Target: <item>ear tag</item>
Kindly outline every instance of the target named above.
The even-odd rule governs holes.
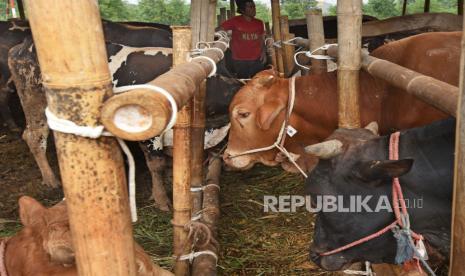
[[[416,248],[417,254],[419,254],[419,257],[424,260],[428,260],[428,256],[423,240],[419,240],[416,244],[415,246]]]
[[[293,137],[297,132],[297,130],[290,125],[288,125],[287,128],[286,132],[288,136]]]

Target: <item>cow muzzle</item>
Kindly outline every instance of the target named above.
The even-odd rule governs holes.
[[[223,157],[223,159],[226,165],[231,168],[238,170],[246,170],[251,168],[255,163],[252,159],[250,155],[234,156],[235,154],[234,152],[228,151],[228,149],[224,152]]]
[[[341,254],[337,254],[326,256],[319,255],[327,250],[319,250],[313,247],[310,250],[310,258],[312,262],[313,262],[323,269],[328,271],[332,271],[343,270],[349,267],[350,266],[350,262],[346,259],[346,257]]]

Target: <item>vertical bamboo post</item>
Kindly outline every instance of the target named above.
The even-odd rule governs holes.
[[[458,15],[463,15],[464,6],[463,5],[463,0],[458,0],[457,9],[458,9],[457,11]]]
[[[265,47],[266,47],[268,59],[271,60],[271,63],[274,69],[276,69],[278,68],[276,56],[276,52],[273,45],[272,46],[272,41],[268,39],[267,41],[266,39]],[[271,37],[272,35],[272,34],[269,22],[265,22],[265,25],[266,37]]]
[[[271,0],[272,20],[273,35],[274,41],[279,41],[281,40],[280,19],[280,5],[279,0]],[[280,73],[284,73],[284,65],[282,53],[282,49],[276,47],[275,50],[277,62],[277,69]]]
[[[200,37],[200,41],[211,41],[213,40],[213,36],[209,37],[208,34],[209,22],[209,18],[208,13],[209,15],[210,0],[200,0],[201,2],[200,26],[200,29],[198,34],[194,34],[193,32],[193,35],[197,35]],[[195,46],[195,44],[192,45]]]
[[[190,25],[192,32],[191,44],[194,48],[201,39],[200,38],[200,26],[201,22],[200,17],[201,19],[202,0],[193,0],[191,1],[190,12]]]
[[[79,275],[135,275],[134,246],[123,160],[115,138],[105,138],[91,139],[56,131],[54,134],[66,202],[68,209],[70,225]],[[26,0],[26,5],[36,48],[49,108],[57,117],[70,120],[81,126],[98,126],[99,110],[103,99],[112,95],[112,87],[98,6],[95,1],[83,0]]]
[[[461,54],[460,77],[459,89],[460,93],[458,103],[456,130],[454,180],[452,212],[452,224],[451,228],[452,232],[449,274],[450,276],[459,275],[465,275],[465,266],[462,264],[465,257],[465,241],[463,237],[463,229],[465,229],[465,173],[464,169],[465,163],[465,37],[462,37],[461,48],[462,49]]]
[[[403,2],[402,15],[403,17],[406,13],[407,7],[407,1],[409,0],[405,0]]]
[[[236,15],[235,0],[230,0],[230,5],[231,17],[237,16]]]
[[[209,0],[209,6],[208,19],[209,17],[207,33],[213,36],[215,31],[215,27],[216,13],[217,0]],[[209,40],[213,40],[213,37],[209,37]]]
[[[338,1],[337,6],[338,38],[338,43],[339,47],[338,54],[338,77],[339,109],[339,127],[348,128],[356,128],[360,127],[360,116],[358,94],[359,96],[359,72],[361,65],[361,43],[362,9],[362,0],[347,0],[345,1]]]
[[[284,42],[294,38],[294,34],[290,34],[289,31],[289,27],[288,16],[281,16],[280,18],[281,40],[282,40],[283,56],[284,73],[286,77],[289,77],[294,67],[294,61],[293,57],[294,53],[294,46],[288,44],[284,44]]]
[[[221,24],[225,21],[226,21],[226,8],[222,7],[224,8],[220,8],[220,12]]]
[[[309,9],[306,13],[306,17],[307,27],[309,42],[309,49],[312,51],[324,45],[325,43],[325,38],[324,33],[322,11],[318,7],[313,9]],[[311,73],[322,73],[327,72],[326,60],[321,60],[311,59]],[[323,54],[323,51],[318,51],[314,54]]]
[[[173,133],[173,224],[174,228],[173,235],[173,251],[175,256],[181,256],[189,253],[190,247],[190,241],[186,240],[188,234],[183,227],[190,221],[191,215],[190,180],[191,182],[191,165],[190,161],[191,157],[191,133],[190,129],[191,123],[191,103],[189,103],[179,110]],[[173,67],[185,62],[189,51],[191,48],[191,31],[190,27],[172,27],[173,31]],[[174,269],[175,275],[189,275],[189,262],[177,260]]]
[[[430,0],[425,0],[424,5],[424,13],[429,13],[430,11]]]

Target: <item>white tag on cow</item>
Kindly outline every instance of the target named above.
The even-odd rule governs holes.
[[[287,126],[287,131],[286,131],[288,136],[293,137],[297,132],[297,130],[290,125]]]
[[[423,242],[423,240],[419,240],[415,246],[418,254],[421,256],[418,256],[424,260],[428,260],[428,255],[425,246]]]

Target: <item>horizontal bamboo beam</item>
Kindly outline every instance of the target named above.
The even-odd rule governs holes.
[[[111,97],[104,103],[101,113],[101,120],[106,129],[118,137],[127,140],[136,141],[149,139],[160,134],[167,127],[173,112],[170,102],[165,96],[148,89],[141,88],[132,90],[128,92]],[[178,110],[189,102],[200,83],[207,78],[214,69],[214,65],[211,61],[216,63],[223,58],[223,54],[228,47],[229,38],[223,37],[212,44],[212,48],[208,48],[201,56],[207,58],[195,58],[189,62],[181,64],[148,83],[149,84],[163,89],[172,96],[176,104]]]
[[[374,76],[384,80],[391,85],[404,90],[408,93],[414,95],[423,101],[447,113],[452,116],[456,117],[459,88],[449,84],[419,73],[388,61],[370,56],[367,52],[362,52],[362,69]],[[327,54],[330,56],[337,58],[337,46],[333,46],[328,49]]]

